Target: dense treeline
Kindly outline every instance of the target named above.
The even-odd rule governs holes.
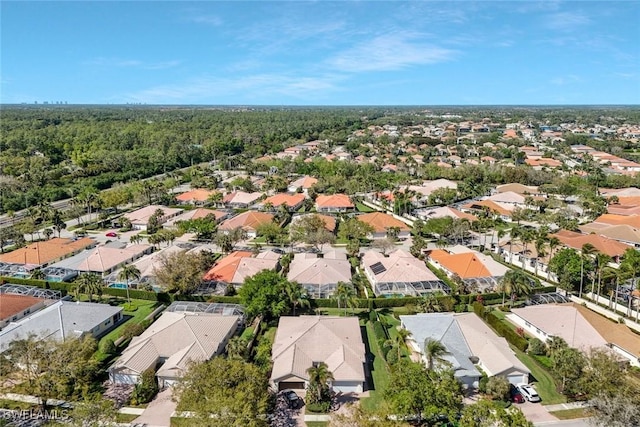
[[[3,211],[16,210],[45,201],[51,201],[79,194],[86,186],[104,190],[117,182],[125,182],[154,175],[197,163],[216,159],[224,161],[223,166],[235,166],[245,158],[251,158],[280,151],[286,146],[319,138],[344,141],[350,132],[360,127],[362,113],[354,110],[258,110],[252,111],[188,109],[96,108],[73,109],[60,107],[47,109],[17,108],[3,109],[0,125],[0,200]]]
[[[374,154],[358,149],[362,141],[348,140],[353,131],[372,125],[392,124],[402,126],[442,122],[444,113],[449,121],[472,120],[488,117],[495,122],[504,123],[522,120],[553,125],[570,122],[618,124],[640,122],[640,110],[636,108],[588,108],[556,109],[531,107],[507,108],[414,107],[356,108],[199,108],[123,107],[14,106],[1,109],[0,133],[0,213],[82,194],[88,189],[97,190],[108,188],[119,182],[127,182],[207,161],[218,161],[222,168],[246,167],[257,168],[250,160],[268,154],[276,153],[288,146],[313,140],[327,140],[330,144],[347,144],[350,151],[367,157]],[[366,165],[331,164],[327,162],[305,163],[298,158],[295,162],[274,162],[286,172],[312,174],[321,178],[321,186],[328,191],[356,192],[390,188],[411,178],[404,173],[382,175],[380,164]],[[431,163],[410,172],[415,178],[430,179],[441,177],[465,180],[476,185],[516,182],[538,185],[551,182],[555,174],[538,172],[526,167],[508,168],[466,167],[445,171]],[[616,187],[635,184],[631,178],[612,178],[600,184]],[[392,143],[386,136],[375,141],[376,145]],[[391,163],[397,162],[401,152],[392,152]],[[426,149],[423,154],[427,162],[433,153]],[[628,145],[615,145],[617,151],[628,149]],[[511,151],[505,150],[504,156],[511,156]]]

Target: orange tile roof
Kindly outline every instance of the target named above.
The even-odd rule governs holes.
[[[290,208],[299,205],[306,197],[302,194],[292,194],[280,193],[273,196],[269,197],[263,201],[263,205],[269,203],[274,207],[277,207],[283,204]]]
[[[232,280],[239,265],[243,258],[252,256],[252,253],[247,251],[236,251],[219,260],[205,275],[202,279],[209,281],[221,281],[231,283]]]
[[[403,222],[399,220],[388,214],[379,212],[373,212],[357,216],[357,219],[362,222],[371,225],[376,233],[386,232],[389,228],[394,227],[398,227],[402,231],[407,231],[411,229]]]
[[[219,228],[222,230],[231,230],[240,227],[246,230],[256,230],[260,225],[273,221],[274,215],[266,213],[251,211],[247,211],[223,222]]]
[[[61,238],[55,238],[45,241],[37,242],[5,254],[0,255],[0,262],[13,263],[13,264],[44,265],[71,255],[89,247],[94,246],[97,242],[87,237],[77,240]]]
[[[597,234],[582,234],[564,230],[560,230],[562,231],[555,234],[555,235],[564,245],[574,249],[579,250],[587,243],[592,245],[600,252],[613,257],[621,256],[630,246]]]
[[[334,194],[332,195],[319,195],[316,199],[316,203],[317,207],[324,208],[354,208],[354,204],[353,204],[348,196],[344,194]]]
[[[218,192],[213,190],[199,189],[193,189],[193,190],[180,194],[176,196],[176,200],[183,202],[189,202],[193,201],[204,202],[213,194]]]
[[[476,257],[474,253],[468,252],[470,253],[451,254],[443,250],[437,249],[430,252],[428,257],[437,262],[452,273],[457,274],[461,279],[485,277],[492,277],[492,275],[480,260]]]
[[[640,228],[640,215],[624,215],[608,214],[604,214],[594,220],[595,223],[601,223],[613,225],[622,225],[624,224],[629,225],[635,228]]]
[[[0,320],[9,319],[13,316],[43,301],[43,299],[30,296],[9,294],[3,293],[5,294],[0,294]]]
[[[562,162],[559,161],[554,159],[549,158],[545,158],[535,159],[528,158],[524,160],[526,164],[532,166],[543,166],[558,167],[562,165]]]

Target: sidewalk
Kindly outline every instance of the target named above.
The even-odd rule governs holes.
[[[544,405],[544,407],[548,412],[552,412],[564,410],[576,409],[585,408],[591,406],[585,402],[570,402],[566,403],[551,405]]]

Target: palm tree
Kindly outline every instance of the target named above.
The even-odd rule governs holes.
[[[228,342],[226,346],[227,357],[231,359],[244,359],[247,351],[247,342],[239,336],[233,336]]]
[[[329,371],[327,364],[323,362],[319,363],[316,363],[306,371],[309,376],[308,394],[312,403],[316,403],[322,400],[323,397],[329,389],[329,383],[335,379],[331,371]]]
[[[523,231],[520,236],[520,239],[523,245],[522,256],[522,265],[523,271],[525,268],[525,257],[527,252],[527,248],[528,244],[534,241],[534,237],[533,233],[529,230],[523,230]]]
[[[537,277],[538,273],[538,270],[540,259],[545,257],[546,255],[545,249],[546,243],[546,242],[543,237],[539,237],[535,242],[535,246],[537,254],[536,259],[535,270],[535,274]]]
[[[442,343],[438,340],[429,338],[425,340],[424,347],[424,355],[427,362],[427,367],[429,371],[433,370],[435,363],[449,363],[443,357],[450,354],[450,353]]]
[[[31,279],[38,280],[44,280],[46,276],[44,272],[39,268],[35,269],[31,272]]]
[[[531,289],[531,281],[525,273],[519,270],[510,270],[501,278],[498,288],[503,294],[503,299],[502,303],[504,306],[505,300],[505,294],[516,295],[523,294],[528,295]]]
[[[118,280],[125,280],[126,284],[127,295],[127,299],[129,304],[131,303],[129,291],[129,284],[130,280],[139,280],[141,276],[140,270],[133,264],[130,264],[122,268],[122,269],[118,275]]]
[[[601,282],[602,274],[603,270],[607,267],[608,263],[612,261],[611,257],[605,254],[599,252],[595,255],[596,269],[597,274],[598,278],[598,296],[600,293]],[[593,294],[593,289],[592,292]]]
[[[338,308],[344,307],[345,313],[345,317],[347,313],[347,307],[352,308],[355,306],[356,296],[355,288],[351,285],[343,282],[338,282],[336,290],[333,296],[333,298],[337,300]]]
[[[584,278],[584,264],[585,258],[589,257],[594,254],[598,252],[596,248],[590,243],[585,243],[581,249],[581,269],[580,286],[579,297],[582,297]]]
[[[74,287],[74,293],[76,294],[76,298],[80,293],[89,295],[89,301],[92,302],[92,298],[93,294],[98,294],[99,296],[102,292],[102,287],[103,283],[101,277],[96,274],[92,273],[87,273],[79,276],[76,280]]]
[[[283,291],[292,307],[293,311],[293,315],[295,316],[297,306],[309,308],[310,306],[310,302],[306,293],[301,286],[301,285],[296,282],[286,282]]]

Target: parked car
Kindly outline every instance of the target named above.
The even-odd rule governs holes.
[[[510,389],[510,395],[512,403],[516,403],[520,404],[525,402],[525,399],[518,389],[518,388],[511,384]]]
[[[539,402],[542,400],[541,399],[536,391],[531,385],[523,383],[519,383],[517,387],[520,392],[527,401],[532,402]]]
[[[284,395],[286,400],[289,407],[292,408],[298,408],[301,402],[301,400],[299,396],[292,390],[287,390],[283,393]]]
[[[117,237],[117,233],[112,231],[106,233],[106,237]]]

